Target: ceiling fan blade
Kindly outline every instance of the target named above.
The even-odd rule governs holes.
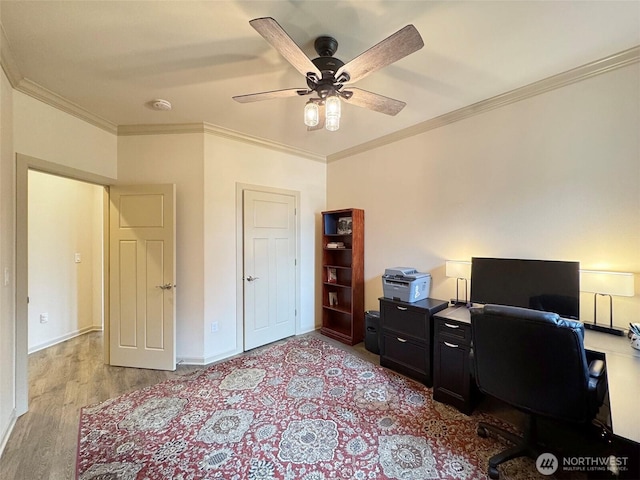
[[[311,91],[303,89],[282,89],[284,90],[279,90],[256,93],[252,94],[240,95],[231,98],[240,103],[247,103],[272,99],[302,96],[311,93]]]
[[[389,115],[394,116],[400,112],[405,107],[406,103],[401,101],[386,97],[381,95],[357,88],[349,88],[349,91],[353,93],[349,99],[344,98],[346,102],[352,104]]]
[[[336,73],[334,78],[339,78],[341,74],[346,72],[349,76],[349,80],[345,83],[353,83],[382,68],[393,63],[422,48],[424,43],[417,29],[412,25],[408,25],[403,28],[392,35],[383,40],[343,66]]]
[[[319,121],[317,125],[312,127],[308,126],[306,131],[314,131],[323,129],[325,125],[325,105],[322,103],[318,105],[319,109]]]
[[[289,36],[279,24],[272,17],[264,17],[251,20],[250,25],[262,36],[290,63],[302,74],[305,76],[310,72],[315,73],[319,79],[322,77],[321,72],[304,53],[300,48]]]

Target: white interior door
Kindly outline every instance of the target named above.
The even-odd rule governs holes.
[[[144,186],[119,186],[110,188],[110,360],[112,365],[175,371],[175,185],[148,185]]]
[[[295,334],[296,300],[296,256],[295,197],[282,194],[245,190],[243,196],[243,247],[244,257],[243,268],[244,290],[244,349],[248,350]]]

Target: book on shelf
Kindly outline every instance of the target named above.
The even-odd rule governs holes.
[[[327,244],[327,248],[332,249],[336,249],[345,248],[344,242],[330,242],[328,243]]]
[[[337,292],[329,292],[328,295],[329,305],[332,306],[336,306],[338,305],[338,301]]]
[[[330,283],[337,283],[337,272],[336,268],[328,267],[327,270],[327,282]]]

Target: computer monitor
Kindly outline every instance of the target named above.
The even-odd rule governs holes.
[[[472,261],[471,274],[471,291],[470,298],[472,303],[509,305],[556,313],[564,318],[579,319],[579,262],[566,261],[535,260],[473,257]]]

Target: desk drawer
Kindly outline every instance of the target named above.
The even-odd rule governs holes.
[[[391,303],[381,302],[381,327],[387,330],[391,330],[402,335],[407,335],[419,340],[428,340],[430,337],[429,330],[429,324],[430,316],[428,311],[413,308],[408,306]]]
[[[380,340],[380,364],[385,367],[392,369],[431,386],[431,367],[430,348],[422,342],[418,342],[411,339],[400,336],[386,330],[383,330]]]
[[[435,317],[435,332],[434,334],[435,338],[448,337],[456,340],[460,344],[467,346],[471,344],[471,326],[469,323],[461,322],[454,320],[446,319]]]

